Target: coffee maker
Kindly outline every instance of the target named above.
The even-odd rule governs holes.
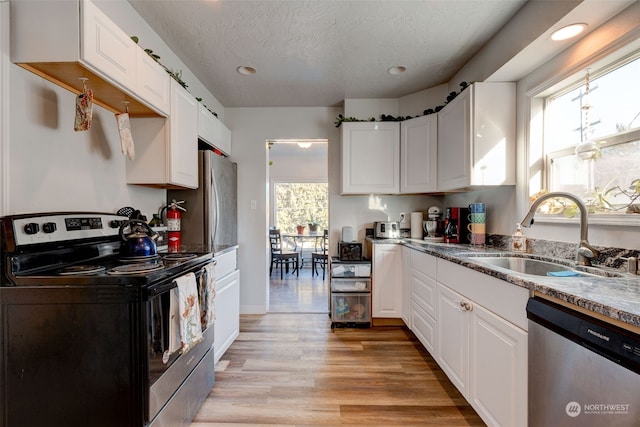
[[[470,232],[467,227],[469,223],[469,209],[464,207],[446,207],[445,212],[444,241],[446,243],[464,243],[468,244],[470,242],[469,237]]]

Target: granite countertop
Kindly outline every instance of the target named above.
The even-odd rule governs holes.
[[[460,244],[432,243],[414,239],[369,239],[373,244],[392,243],[401,244],[406,246],[489,275],[513,284],[566,302],[636,327],[640,327],[640,276],[628,273],[619,269],[587,267],[578,267],[565,259],[556,259],[538,254],[523,254],[492,247],[476,247]],[[605,276],[554,277],[525,274],[489,265],[481,261],[483,256],[521,256],[563,264],[570,268],[590,273],[599,272]]]

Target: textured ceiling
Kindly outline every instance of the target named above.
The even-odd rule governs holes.
[[[526,0],[352,0],[264,0],[260,1],[238,0],[199,1],[129,0],[132,5],[218,100],[224,107],[292,107],[339,106],[344,99],[375,98],[397,98],[445,83],[522,7]],[[237,66],[252,66],[258,71],[254,76],[243,76],[236,72]],[[386,70],[395,65],[405,66],[408,71],[399,75],[389,75]]]

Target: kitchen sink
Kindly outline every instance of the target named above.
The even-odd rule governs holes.
[[[582,267],[573,267],[559,263],[526,257],[506,256],[498,256],[492,255],[484,256],[477,254],[468,256],[480,263],[486,264],[491,267],[495,267],[510,270],[514,272],[531,275],[542,276],[573,277],[592,277],[596,276],[615,277],[620,277],[620,274],[588,267],[588,271],[584,271]]]

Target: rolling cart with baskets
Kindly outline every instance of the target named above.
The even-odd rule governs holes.
[[[342,327],[371,327],[371,260],[349,261],[341,261],[336,257],[332,257],[330,263],[330,303],[331,328]]]

